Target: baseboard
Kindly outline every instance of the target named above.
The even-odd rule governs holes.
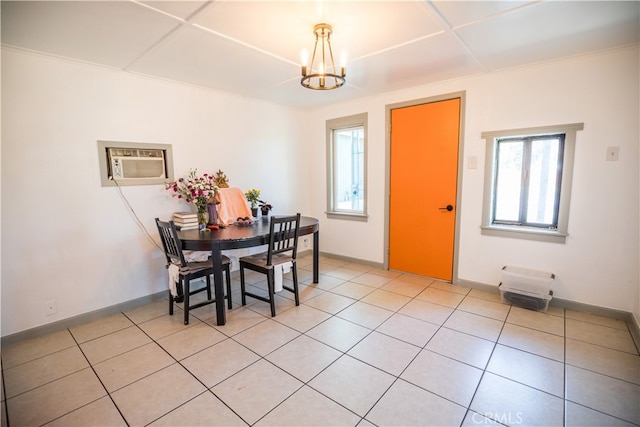
[[[312,249],[306,249],[302,250],[298,250],[297,255],[298,258],[309,255],[312,255],[313,253]]]
[[[559,298],[553,297],[548,305],[573,311],[584,312],[595,315],[626,321],[633,339],[638,349],[640,349],[640,326],[639,322],[632,313],[620,310],[597,306]],[[456,285],[468,287],[498,294],[499,290],[497,286],[476,282],[464,280],[455,281]]]
[[[375,262],[356,258],[339,255],[329,253],[325,253],[321,251],[320,255],[328,258],[337,259],[343,261],[357,263],[367,265],[378,268],[384,268],[384,264],[382,263]]]
[[[602,307],[553,297],[549,305],[569,310],[581,312],[585,312],[596,315],[626,321],[633,324],[633,319],[631,313],[620,310]]]
[[[162,291],[157,293],[127,301],[107,307],[54,322],[44,325],[1,337],[1,346],[6,346],[21,341],[33,338],[66,329],[104,317],[116,314],[120,312],[127,311],[166,297],[168,291]]]
[[[477,282],[466,280],[453,280],[453,284],[460,286],[466,287],[479,290],[490,293],[499,294],[499,290],[498,286],[494,285],[484,284],[486,283]]]
[[[161,292],[131,300],[93,311],[57,321],[8,335],[0,338],[0,346],[6,346],[21,341],[33,338],[66,329],[104,317],[116,314],[120,312],[127,311],[166,297],[167,291],[161,291]],[[311,248],[298,252],[298,256],[310,255],[313,253]],[[235,269],[232,273],[232,278],[239,278],[239,269]]]
[[[548,305],[570,310],[584,312],[605,317],[626,321],[637,347],[640,348],[640,326],[639,322],[632,313],[573,301],[563,299],[554,297]],[[499,290],[498,286],[484,283],[457,279],[452,282],[453,284],[483,291],[485,292],[499,294]],[[365,264],[380,268],[384,267],[384,263],[379,263],[328,253],[321,252],[321,255],[326,257]]]
[[[602,307],[553,297],[549,305],[574,311],[584,312],[596,315],[625,321],[627,324],[637,349],[640,349],[640,329],[638,323],[632,313],[620,310]]]
[[[638,349],[640,349],[640,319],[636,318],[635,315],[631,314],[632,321],[629,321],[630,329],[632,336],[635,342],[637,350]]]
[[[0,343],[4,346],[20,341],[40,336],[79,325],[96,319],[132,309],[166,297],[166,290],[157,293],[79,315],[2,337]],[[553,297],[550,302],[550,306],[573,310],[626,321],[637,348],[640,348],[640,321],[632,313]],[[453,284],[480,290],[486,292],[499,294],[498,286],[466,280],[455,280]],[[384,264],[350,257],[320,252],[321,256],[351,262],[369,265],[378,268],[384,268]],[[312,253],[311,249],[299,252],[299,257]]]

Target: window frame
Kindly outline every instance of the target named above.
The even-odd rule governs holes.
[[[367,190],[367,163],[368,149],[367,145],[368,133],[368,113],[362,113],[349,116],[327,120],[326,123],[326,146],[327,176],[326,180],[327,186],[327,209],[326,214],[328,218],[342,219],[360,221],[367,221],[368,217],[367,210],[368,203]],[[335,201],[334,187],[335,181],[335,170],[334,159],[335,153],[333,136],[335,131],[345,130],[362,127],[364,132],[363,153],[363,186],[362,190],[363,198],[363,206],[362,211],[346,211],[337,209]]]
[[[481,233],[485,235],[516,238],[556,243],[565,243],[568,235],[568,223],[571,193],[574,157],[576,141],[576,132],[585,128],[583,123],[568,124],[483,132],[481,135],[486,143],[484,195]],[[564,145],[562,153],[562,174],[560,180],[560,195],[557,210],[557,225],[555,229],[528,225],[501,223],[494,223],[495,195],[495,181],[497,165],[497,148],[499,139],[508,139],[520,137],[524,138],[564,134]]]
[[[515,142],[522,142],[522,158],[523,162],[520,174],[520,185],[519,216],[517,220],[505,219],[498,219],[497,214],[498,198],[494,196],[493,200],[491,224],[500,225],[512,225],[527,226],[541,228],[557,228],[558,220],[558,210],[561,197],[561,188],[564,158],[564,145],[566,133],[559,133],[555,134],[531,135],[512,137],[501,137],[495,138],[495,157],[494,161],[497,166],[494,169],[493,186],[496,187],[501,173],[499,165],[500,151],[500,145]],[[558,139],[558,153],[557,162],[555,166],[556,172],[556,180],[554,192],[553,220],[549,223],[540,223],[530,222],[527,220],[529,209],[529,195],[531,191],[531,167],[533,142],[548,139]]]

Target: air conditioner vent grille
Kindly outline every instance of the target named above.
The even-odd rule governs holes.
[[[101,160],[101,179],[104,186],[117,185],[135,185],[162,184],[173,179],[171,146],[164,144],[132,143],[120,142],[98,141]]]

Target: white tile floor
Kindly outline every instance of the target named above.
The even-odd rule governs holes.
[[[484,425],[593,426],[640,424],[640,357],[625,322],[551,307],[546,314],[501,304],[499,295],[322,257],[320,284],[311,285],[311,257],[299,259],[302,303],[297,308],[287,292],[278,297],[277,316],[271,319],[267,304],[250,299],[247,307],[240,306],[239,283],[234,279],[234,308],[228,312],[226,326],[217,327],[213,305],[192,311],[190,326],[183,325],[180,309],[171,317],[165,300],[59,332],[2,348],[2,426],[201,425],[356,426],[419,425],[456,426]],[[265,277],[253,275],[254,283]]]

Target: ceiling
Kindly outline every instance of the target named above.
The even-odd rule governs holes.
[[[1,1],[1,39],[3,45],[106,66],[138,74],[149,75],[249,97],[254,97],[299,108],[310,108],[424,84],[639,43],[640,2],[586,1],[308,1],[301,0],[278,1]],[[313,49],[313,25],[325,21],[333,26],[332,43],[335,57],[343,50],[348,53],[347,82],[342,88],[328,91],[314,91],[301,87],[299,59],[301,48]]]

